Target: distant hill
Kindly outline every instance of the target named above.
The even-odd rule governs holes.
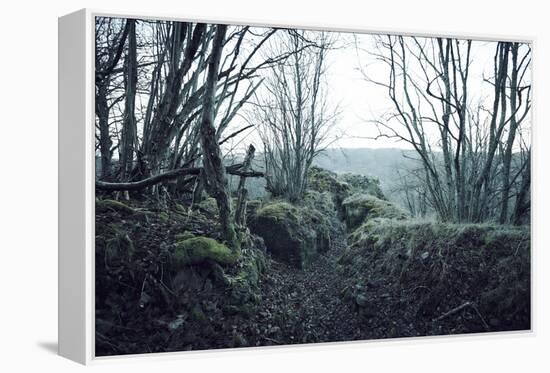
[[[411,170],[419,167],[418,156],[414,150],[407,150],[395,148],[344,148],[340,149],[327,149],[315,159],[314,164],[320,167],[339,173],[349,172],[379,178],[383,192],[391,199],[399,203],[400,198],[394,191],[399,182],[398,172],[404,170]]]
[[[415,169],[419,167],[416,152],[411,150],[406,150],[395,148],[341,148],[339,149],[327,149],[314,160],[314,165],[318,166],[337,173],[353,173],[378,178],[384,195],[393,201],[402,204],[401,193],[394,191],[399,183],[399,171]],[[247,186],[250,198],[259,198],[266,195],[265,189],[265,180],[261,178],[252,179],[247,180]],[[261,171],[263,168],[262,153],[256,155],[253,167]],[[238,177],[229,176],[229,180],[233,190],[238,182]],[[240,156],[230,161],[226,160],[229,165],[240,161]]]

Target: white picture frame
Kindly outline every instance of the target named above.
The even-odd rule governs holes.
[[[59,268],[59,320],[59,355],[85,365],[111,357],[96,358],[94,348],[94,229],[95,203],[94,104],[94,16],[110,16],[130,18],[165,19],[183,21],[281,27],[296,27],[304,29],[367,33],[378,33],[423,36],[448,36],[490,41],[503,40],[531,43],[536,50],[535,39],[505,35],[480,36],[466,33],[450,34],[411,30],[386,30],[348,29],[316,24],[279,24],[259,23],[249,20],[224,19],[208,20],[163,15],[107,12],[89,9],[83,9],[59,18],[58,51],[59,65],[59,135],[59,250],[58,254]],[[185,354],[190,352],[174,352],[161,355]],[[513,333],[532,334],[532,330]],[[135,355],[126,355],[121,358],[131,358]]]

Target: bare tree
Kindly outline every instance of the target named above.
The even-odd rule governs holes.
[[[266,174],[267,188],[274,196],[282,196],[290,200],[296,200],[302,196],[307,186],[307,173],[314,159],[329,143],[328,131],[334,123],[337,115],[337,109],[329,106],[327,99],[327,89],[324,79],[326,68],[326,58],[332,42],[326,33],[317,33],[315,40],[313,33],[293,31],[286,33],[276,40],[277,46],[271,46],[271,53],[282,54],[281,48],[290,54],[289,58],[271,67],[264,83],[263,90],[256,98],[255,107],[252,113],[253,120],[257,122],[259,131],[263,144],[263,152]]]
[[[103,166],[102,181],[137,181],[163,174],[170,170],[183,169],[195,166],[201,162],[200,125],[207,78],[207,61],[215,32],[215,25],[165,21],[127,20],[98,17],[96,48],[96,64],[99,70],[96,75],[97,148]],[[249,27],[231,26],[228,30],[221,55],[215,94],[214,105],[216,137],[221,144],[249,127],[235,129],[233,133],[225,134],[231,122],[261,84],[258,72],[288,57],[271,55],[266,59],[257,58],[263,45],[276,33],[278,29],[254,29]],[[171,184],[167,188],[186,186],[193,183],[195,176],[182,178]],[[112,168],[112,155],[118,148],[118,168]],[[148,192],[158,196],[157,185],[152,185]]]
[[[384,117],[375,121],[379,131],[379,137],[395,138],[411,145],[417,153],[423,165],[423,177],[430,204],[443,221],[472,221],[499,220],[504,223],[509,219],[507,205],[512,184],[510,172],[514,150],[517,146],[516,136],[521,129],[520,124],[528,114],[530,107],[530,90],[525,73],[529,66],[529,46],[522,46],[523,57],[521,63],[517,62],[520,45],[512,43],[497,43],[494,62],[494,76],[484,81],[492,86],[492,109],[485,109],[487,100],[482,97],[473,97],[469,88],[472,84],[470,70],[473,63],[471,51],[472,42],[468,40],[406,38],[399,36],[377,37],[377,51],[369,52],[386,66],[389,78],[384,81],[374,79],[363,69],[364,75],[368,81],[385,88],[394,108]],[[499,178],[503,182],[499,185],[495,182]],[[512,52],[512,63],[508,60]],[[522,96],[524,89],[528,94]]]
[[[95,103],[96,121],[99,134],[97,143],[101,156],[101,175],[102,179],[107,180],[111,178],[112,149],[113,143],[111,139],[109,119],[111,108],[108,98],[110,94],[110,87],[113,73],[121,58],[129,29],[129,24],[121,21],[108,18],[96,17],[96,38],[95,42],[96,46],[95,69]]]
[[[121,175],[122,180],[127,180],[133,167],[134,151],[137,133],[137,128],[135,114],[135,106],[137,83],[137,53],[136,30],[136,19],[128,19],[127,23],[128,37],[128,47],[125,61],[124,72],[125,99],[124,118],[122,130],[122,136],[120,149],[121,157],[120,161]]]

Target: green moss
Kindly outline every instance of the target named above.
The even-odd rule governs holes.
[[[198,203],[198,208],[203,211],[207,212],[211,214],[216,214],[218,211],[217,203],[215,198],[209,197],[208,197]]]
[[[281,201],[277,201],[268,204],[260,208],[256,213],[257,217],[258,216],[274,219],[278,221],[285,221],[298,222],[298,209],[292,205],[287,202]]]
[[[359,226],[367,220],[375,218],[381,218],[401,220],[408,218],[409,216],[406,212],[392,203],[367,194],[355,194],[343,200],[343,209],[345,222],[349,229],[353,229]]]
[[[449,302],[457,304],[467,301],[476,302],[482,315],[493,320],[503,330],[521,329],[529,326],[530,282],[530,233],[528,228],[485,224],[455,224],[413,220],[375,219],[364,223],[350,235],[349,245],[339,259],[340,269],[345,272],[347,280],[345,286],[352,287],[356,284],[367,284],[374,279],[385,284],[384,292],[403,295],[403,289],[424,289],[406,296],[410,307],[421,316],[425,314],[428,320],[441,314],[443,309],[448,309]]]
[[[322,213],[313,208],[306,206],[295,206],[283,201],[273,201],[262,206],[250,219],[249,226],[252,232],[263,238],[269,252],[277,259],[288,263],[300,268],[306,267],[317,254],[327,250],[330,245],[330,222]]]
[[[106,262],[112,264],[118,261],[130,261],[135,252],[135,248],[132,241],[126,233],[116,229],[112,237],[106,240],[105,245],[105,256]]]
[[[192,238],[196,237],[195,236],[192,232],[186,231],[180,234],[177,234],[175,237],[177,241],[181,241],[186,240]]]
[[[324,215],[328,217],[336,217],[337,213],[336,208],[333,197],[330,192],[320,192],[313,190],[307,190],[305,194],[302,202],[303,206],[316,210],[320,212]]]
[[[190,311],[190,315],[192,320],[200,322],[207,320],[206,316],[203,311],[200,305],[197,304],[193,306]]]
[[[163,211],[158,214],[158,217],[164,222],[165,222],[169,221],[170,217],[168,213]]]
[[[350,186],[351,192],[356,193],[362,193],[371,195],[383,200],[387,200],[383,193],[380,186],[380,182],[378,178],[371,177],[362,175],[349,173],[344,174],[338,175],[338,179],[346,183]]]
[[[217,263],[223,265],[227,265],[234,264],[237,259],[237,255],[226,246],[211,238],[205,237],[192,237],[176,243],[176,249],[173,256],[173,261],[176,267],[183,265],[196,264],[211,262]]]
[[[107,212],[112,211],[121,213],[126,214],[133,214],[137,210],[119,201],[108,199],[96,199],[96,212]]]
[[[334,204],[339,212],[340,212],[342,201],[351,194],[351,188],[349,184],[343,181],[339,180],[338,176],[336,173],[314,166],[309,169],[308,174],[308,189],[322,193],[327,192],[331,194],[333,199]]]
[[[247,201],[246,207],[246,211],[247,215],[251,215],[256,213],[261,207],[262,205],[262,201],[258,199],[254,199],[256,200],[251,200]]]
[[[184,214],[188,213],[188,211],[183,205],[179,203],[175,203],[174,208],[177,211]]]

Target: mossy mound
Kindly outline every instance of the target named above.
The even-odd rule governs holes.
[[[337,217],[336,208],[331,192],[321,192],[313,190],[307,190],[302,200],[302,204],[310,209],[316,210],[320,212],[324,215],[328,217]]]
[[[216,199],[212,197],[207,197],[198,203],[197,206],[201,211],[206,212],[209,214],[214,215],[218,213],[218,209]]]
[[[341,181],[336,173],[326,170],[322,168],[313,166],[308,170],[308,189],[321,193],[328,192],[333,196],[333,202],[337,209],[340,209],[343,200],[352,194],[350,185],[345,182]]]
[[[188,231],[183,231],[185,232],[176,235],[175,238],[178,241],[183,241],[188,239],[193,238],[195,237],[195,233],[194,235],[193,233]]]
[[[317,210],[303,206],[294,206],[284,201],[273,201],[266,204],[256,211],[249,219],[249,226],[252,232],[262,237],[265,242],[267,249],[275,258],[300,268],[306,267],[317,253],[327,251],[330,245],[330,224],[327,218]]]
[[[116,212],[127,215],[133,214],[137,212],[137,210],[120,201],[109,199],[100,199],[98,198],[95,205],[96,213]]]
[[[193,209],[188,204],[182,205],[170,204],[161,208],[156,204],[132,199],[131,203],[101,203],[95,218],[96,330],[100,335],[96,348],[101,355],[137,353],[145,351],[156,352],[231,346],[232,326],[255,314],[261,295],[260,285],[267,265],[263,240],[244,229],[240,232],[241,248],[238,255],[232,253],[221,241],[222,236],[216,214],[211,214],[199,208]],[[143,334],[143,330],[155,330],[154,334],[148,333]]]
[[[191,237],[176,243],[176,247],[172,259],[172,263],[175,268],[179,268],[186,265],[209,263],[216,263],[222,265],[230,265],[235,263],[238,259],[238,255],[230,250],[227,246],[209,237]]]
[[[357,174],[346,173],[338,175],[338,179],[350,186],[352,193],[363,193],[371,195],[383,200],[386,200],[386,198],[380,187],[380,182],[378,178],[371,177]]]
[[[370,317],[377,313],[392,312],[404,324],[400,329],[406,334],[409,323],[414,325],[415,330],[427,335],[488,331],[530,329],[530,234],[528,228],[491,225],[396,221],[391,219],[379,219],[366,222],[351,235],[351,244],[338,261],[348,280],[343,294],[361,310],[367,310],[366,315]],[[442,318],[446,313],[465,304],[464,310]]]
[[[262,200],[258,199],[254,199],[252,200],[248,200],[246,206],[246,212],[247,216],[253,215],[262,205]]]
[[[226,276],[230,288],[231,300],[229,312],[248,313],[254,305],[260,301],[259,290],[259,286],[261,275],[265,272],[267,263],[264,253],[256,248],[243,248],[241,256],[238,265],[239,269],[235,275]]]
[[[362,193],[360,194],[355,194],[345,199],[342,204],[343,216],[348,229],[352,230],[360,225],[367,220],[375,218],[381,218],[401,220],[409,217],[408,213],[394,204],[371,195]]]
[[[135,248],[133,243],[128,234],[115,224],[111,224],[105,226],[99,225],[96,230],[96,237],[95,244],[96,258],[101,258],[101,264],[110,267],[119,266],[130,261],[135,253]]]

